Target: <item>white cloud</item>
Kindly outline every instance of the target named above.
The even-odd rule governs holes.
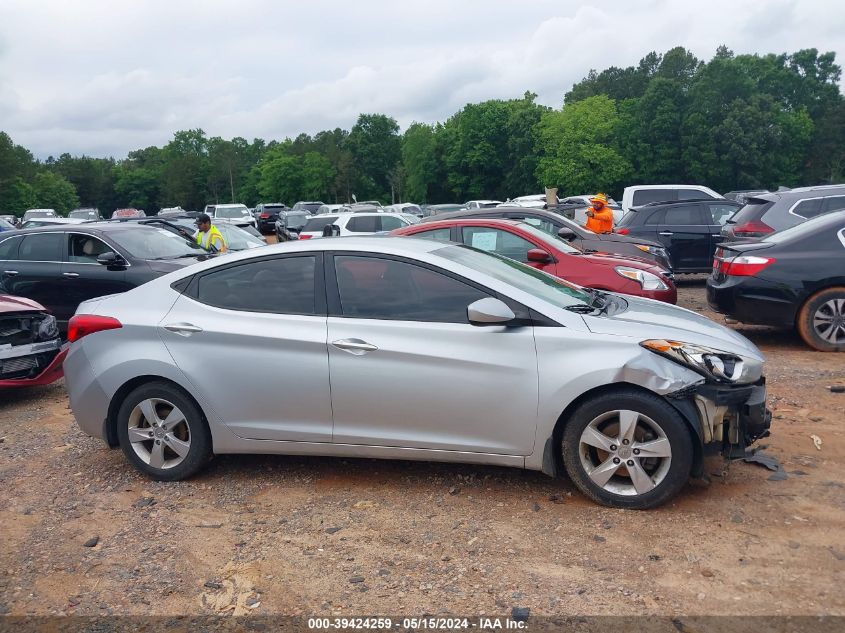
[[[276,138],[337,127],[350,127],[360,112],[385,112],[401,122],[444,120],[469,101],[520,96],[526,89],[538,93],[541,102],[558,107],[566,91],[592,68],[633,65],[650,50],[663,51],[680,44],[706,60],[721,43],[739,52],[790,52],[809,47],[834,51],[845,64],[845,6],[823,0],[781,0],[713,0],[693,3],[680,0],[633,0],[624,2],[432,0],[423,3],[313,1],[307,4],[265,1],[181,0],[115,1],[5,0],[0,8],[0,127],[40,156],[66,152],[122,156],[131,149],[167,142],[175,130],[202,126],[210,135]]]

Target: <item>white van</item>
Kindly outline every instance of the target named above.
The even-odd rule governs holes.
[[[627,213],[632,208],[655,202],[680,201],[698,199],[725,199],[721,195],[709,188],[701,185],[669,184],[661,185],[640,185],[625,187],[622,202],[622,210]]]

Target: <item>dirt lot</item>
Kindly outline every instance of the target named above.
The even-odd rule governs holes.
[[[691,483],[673,505],[649,512],[625,512],[597,507],[582,498],[568,481],[502,468],[319,458],[229,456],[216,459],[203,475],[186,482],[159,485],[137,474],[120,454],[79,433],[72,420],[62,385],[0,395],[0,534],[0,614],[370,614],[415,615],[445,613],[508,615],[513,607],[530,607],[533,614],[845,614],[845,415],[845,394],[830,393],[829,384],[845,384],[845,357],[807,351],[793,334],[741,326],[766,354],[774,420],[769,452],[782,461],[789,478],[772,481],[772,473],[756,465],[734,462],[726,472],[718,460],[708,463],[711,484]],[[681,305],[705,311],[703,279],[681,281]],[[822,438],[819,451],[810,435]]]

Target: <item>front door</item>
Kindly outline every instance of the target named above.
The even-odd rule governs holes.
[[[97,261],[98,256],[106,252],[115,252],[114,248],[98,238],[91,235],[80,233],[64,233],[65,244],[65,260],[62,267],[62,285],[65,301],[74,313],[80,303],[89,299],[107,295],[125,292],[133,287],[126,279],[126,269],[101,265]]]
[[[238,436],[251,439],[320,442],[331,442],[332,418],[326,337],[325,294],[323,288],[321,255],[307,253],[251,260],[198,275],[159,325],[161,337],[169,351],[196,391],[222,421]]]
[[[537,368],[533,328],[479,327],[468,324],[467,305],[491,295],[474,285],[427,266],[390,257],[363,254],[335,255],[326,275],[330,276],[328,333],[335,443],[518,455],[530,454],[534,445],[538,400]]]

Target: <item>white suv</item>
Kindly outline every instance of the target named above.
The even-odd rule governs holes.
[[[210,216],[216,222],[224,222],[241,227],[249,226],[257,230],[257,221],[253,215],[245,205],[241,204],[217,204],[215,205],[206,205],[204,212]]]
[[[386,232],[411,225],[410,219],[403,214],[380,212],[348,213],[317,215],[310,218],[300,233],[299,239],[322,238],[325,226],[334,225],[338,227],[340,236],[362,235]]]

